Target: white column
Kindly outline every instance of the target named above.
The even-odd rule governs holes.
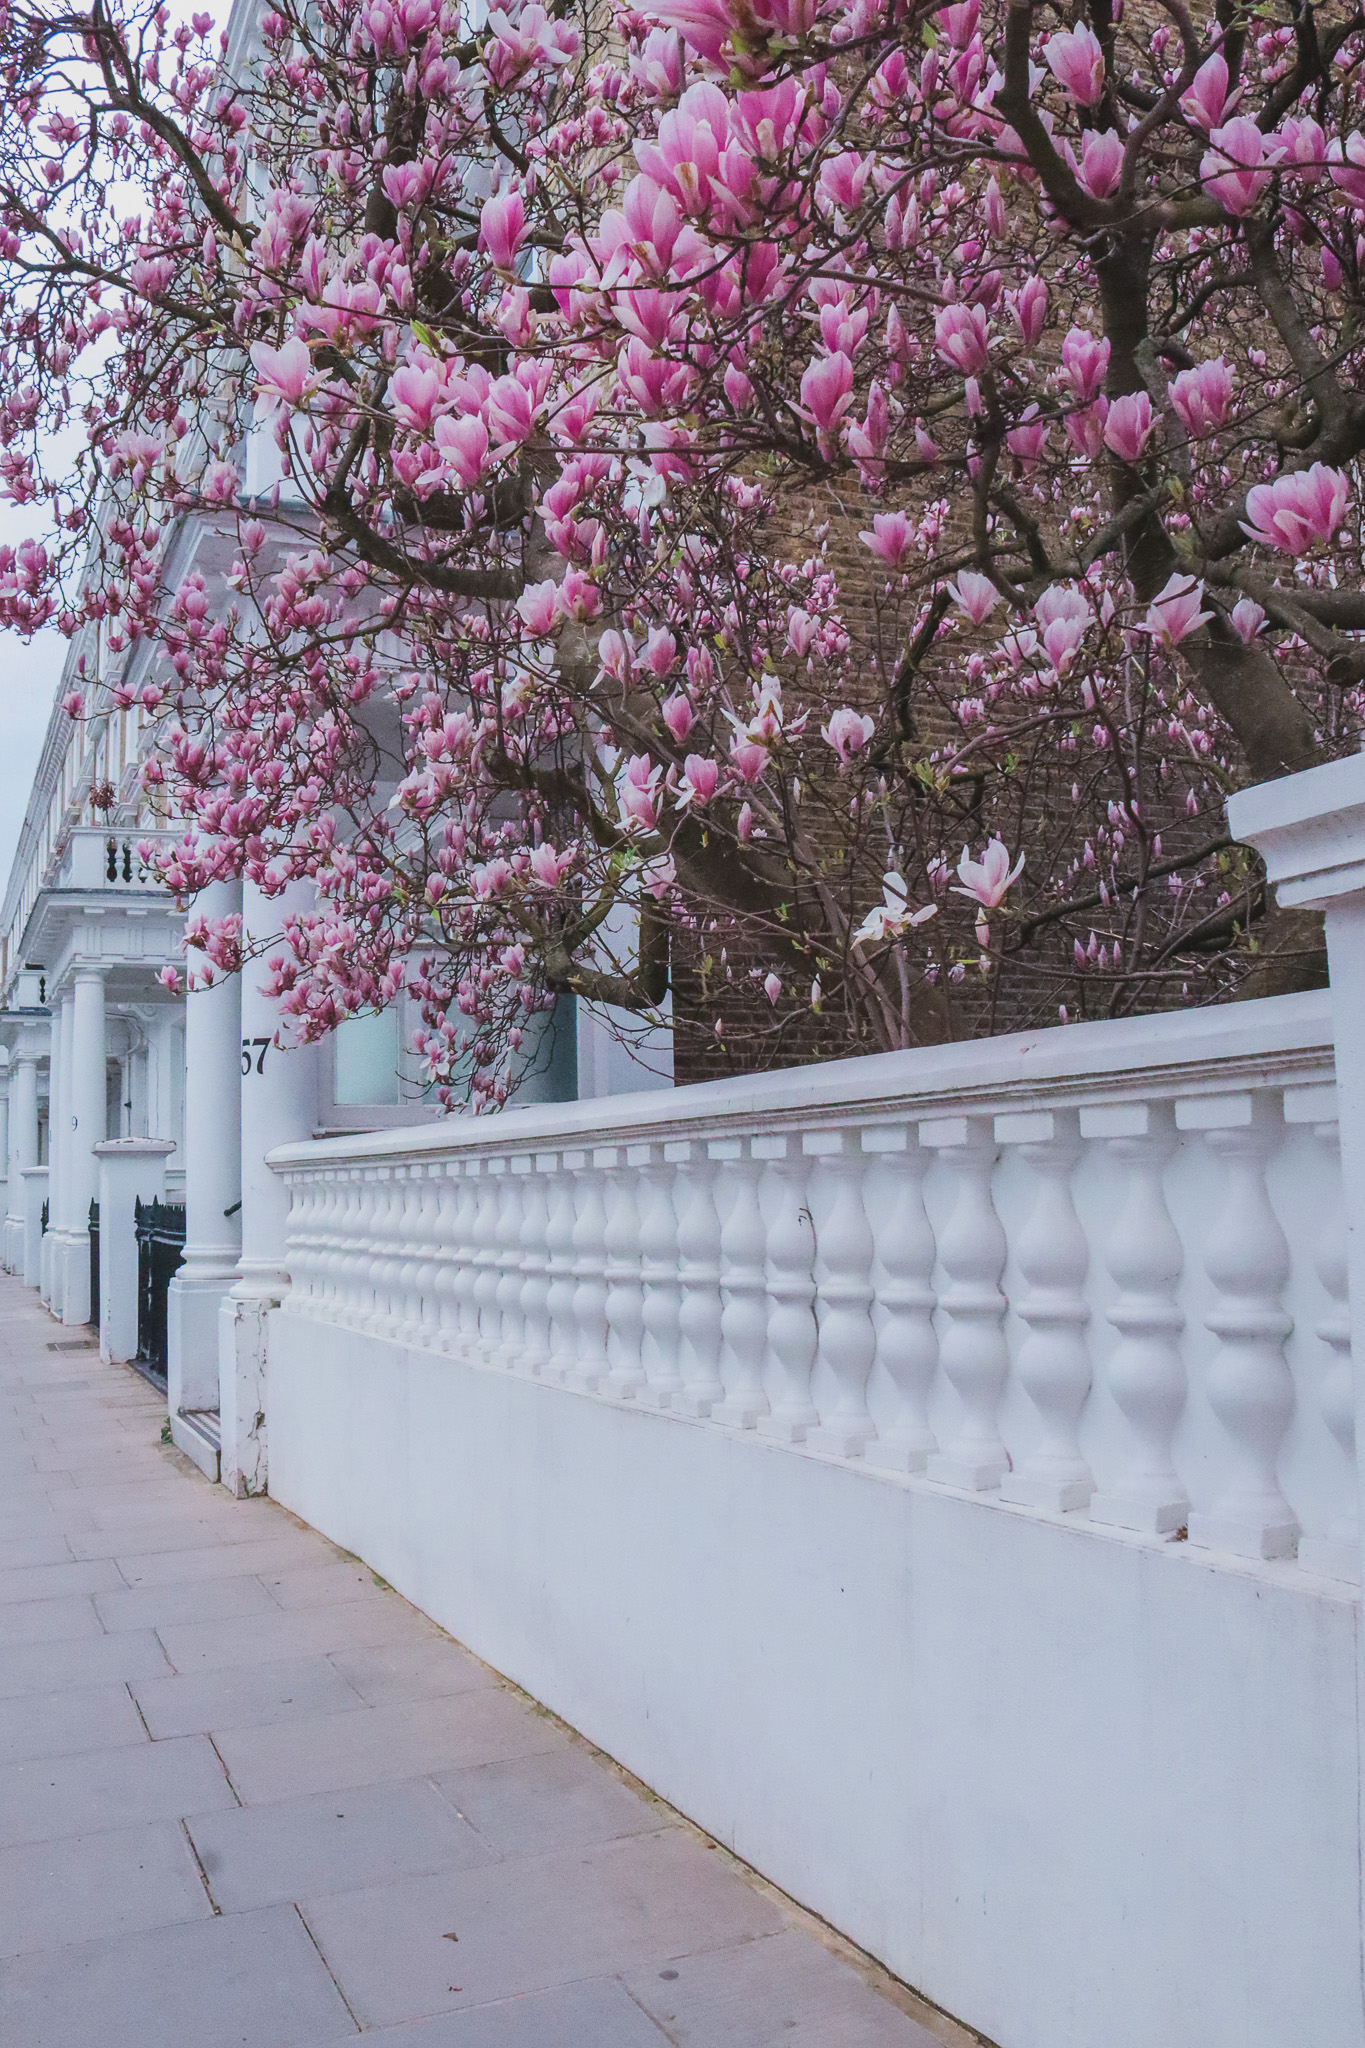
[[[318,1115],[317,1047],[290,1045],[274,999],[262,993],[263,961],[250,961],[241,976],[241,1038],[238,1063],[241,1094],[241,1248],[237,1279],[222,1303],[219,1321],[219,1390],[222,1481],[238,1496],[266,1490],[265,1344],[268,1313],[280,1303],[289,1279],[284,1262],[289,1201],[287,1187],[264,1163],[269,1150],[311,1137]],[[314,891],[306,884],[292,885],[282,898],[267,899],[253,882],[243,886],[243,919],[247,948],[270,946],[288,913],[310,910]],[[277,1030],[287,1042],[276,1044]]]
[[[74,1032],[74,990],[65,990],[53,1018],[53,1055],[50,1072],[49,1123],[49,1225],[43,1247],[43,1297],[53,1314],[61,1318],[66,1266],[63,1248],[69,1219],[68,1182],[73,1147],[71,1126],[72,1106],[71,1081]]]
[[[10,1160],[5,1242],[6,1263],[12,1271],[24,1271],[24,1192],[23,1171],[37,1164],[38,1137],[37,1053],[22,1045],[11,1062],[8,1086]]]
[[[241,977],[238,973],[189,992],[185,1006],[184,1150],[186,1237],[184,1263],[171,1281],[168,1298],[168,1395],[172,1440],[215,1477],[211,1424],[185,1425],[183,1416],[216,1416],[219,1404],[219,1307],[235,1280],[240,1252],[242,1055]],[[241,884],[234,881],[214,883],[197,897],[195,910],[217,920],[240,912]],[[171,1044],[169,1027],[161,1040],[166,1049]]]
[[[107,1139],[107,1082],[104,967],[85,964],[75,971],[71,1016],[69,1158],[62,1177],[65,1220],[59,1243],[64,1275],[61,1284],[60,1314],[64,1325],[85,1324],[90,1316],[89,1210],[98,1190],[98,1162],[93,1148]]]

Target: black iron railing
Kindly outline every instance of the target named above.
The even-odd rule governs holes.
[[[167,1367],[167,1295],[170,1280],[183,1261],[186,1221],[185,1206],[154,1200],[144,1205],[139,1198],[135,1203],[135,1228],[138,1252],[138,1361],[154,1376],[164,1381]]]
[[[41,1207],[40,1218],[41,1234],[46,1235],[49,1228],[49,1220],[50,1206],[49,1199],[44,1198]]]
[[[90,1304],[89,1323],[98,1328],[100,1320],[100,1212],[98,1200],[91,1199],[88,1222],[89,1242],[89,1294]]]

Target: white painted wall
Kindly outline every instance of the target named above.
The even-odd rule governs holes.
[[[731,1847],[946,2008],[1008,2048],[1356,2048],[1362,2039],[1355,1659],[1358,1608],[1349,1591],[1288,1564],[1248,1564],[950,1492],[918,1476],[898,1478],[327,1324],[276,1310],[270,1330],[271,1491]]]

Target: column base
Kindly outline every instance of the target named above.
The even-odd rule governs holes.
[[[939,1453],[928,1457],[925,1469],[927,1477],[938,1484],[969,1492],[993,1491],[999,1488],[1009,1467],[1003,1454],[983,1453],[980,1458],[964,1457],[950,1453]]]
[[[11,1214],[5,1217],[3,1230],[3,1261],[6,1271],[20,1275],[24,1269],[24,1223],[22,1215],[16,1216]]]
[[[219,1317],[221,1306],[235,1280],[235,1263],[220,1270],[189,1267],[176,1272],[169,1285],[167,1301],[167,1359],[168,1403],[172,1417],[184,1412],[216,1412],[219,1407]]]
[[[266,1402],[267,1333],[269,1312],[278,1306],[278,1298],[238,1296],[230,1293],[221,1302],[218,1318],[220,1480],[238,1499],[268,1492]]]
[[[90,1318],[90,1251],[88,1231],[58,1233],[53,1258],[53,1311],[65,1326],[87,1325]]]
[[[1189,1520],[1189,1541],[1192,1546],[1263,1561],[1295,1557],[1298,1549],[1299,1525],[1292,1516],[1269,1519],[1214,1511],[1209,1513],[1191,1513]]]
[[[1190,1509],[1189,1500],[1163,1493],[1096,1492],[1091,1498],[1089,1505],[1089,1520],[1095,1524],[1123,1529],[1146,1535],[1173,1536],[1187,1525]]]
[[[1085,1509],[1089,1503],[1094,1489],[1092,1479],[1079,1477],[1059,1480],[1055,1478],[1008,1472],[1001,1483],[1000,1498],[1007,1503],[1056,1512],[1075,1512]]]

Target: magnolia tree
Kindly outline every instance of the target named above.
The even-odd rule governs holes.
[[[162,724],[145,780],[186,832],[166,871],[180,893],[242,871],[273,893],[306,878],[316,909],[289,917],[265,971],[301,1036],[414,990],[431,1077],[500,1101],[553,999],[570,993],[649,1021],[672,992],[674,1027],[751,1062],[1218,997],[1279,958],[1282,980],[1318,971],[1312,935],[1276,933],[1257,867],[1226,838],[1225,793],[1357,745],[1365,668],[1360,505],[1365,23],[1353,8],[1086,0],[1066,14],[1023,0],[659,0],[651,12],[509,4],[478,21],[452,0],[288,0],[224,32],[116,1],[76,11],[2,5],[0,474],[12,499],[50,501],[53,540],[0,557],[0,608],[12,627],[101,631],[71,714],[139,692]],[[223,575],[169,573],[187,519],[227,538]],[[236,963],[240,930],[198,919],[190,936],[211,967]],[[88,444],[73,476],[46,473],[42,449],[78,420]]]

